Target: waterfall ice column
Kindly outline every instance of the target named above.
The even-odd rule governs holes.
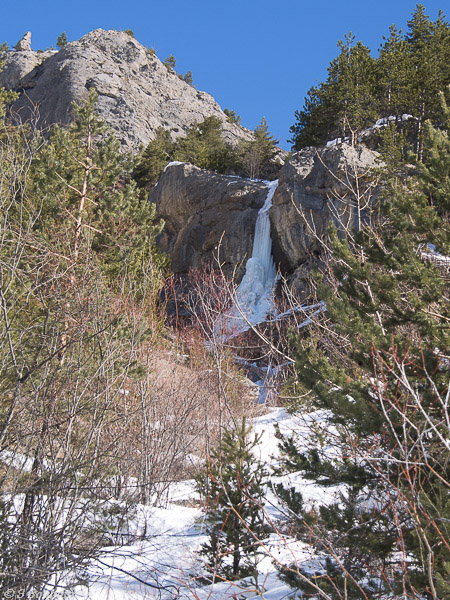
[[[273,307],[272,292],[276,277],[276,271],[272,255],[272,244],[270,232],[270,223],[269,214],[274,194],[279,181],[267,182],[268,191],[264,205],[259,211],[255,228],[255,233],[252,254],[246,265],[246,272],[235,294],[235,306],[217,321],[217,333],[220,329],[224,337],[229,338],[248,329],[252,325],[262,322]]]
[[[264,205],[259,211],[255,228],[255,233],[252,254],[252,258],[258,259],[264,268],[264,284],[270,280],[272,286],[275,279],[276,273],[274,262],[272,256],[272,245],[270,229],[270,220],[269,215],[272,204],[272,200],[278,184],[278,180],[272,182],[268,182],[268,193]]]

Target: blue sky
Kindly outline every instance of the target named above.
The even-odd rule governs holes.
[[[5,3],[0,19],[0,43],[4,41],[13,47],[27,29],[32,32],[32,47],[36,50],[54,46],[59,33],[65,31],[70,42],[95,29],[132,29],[139,42],[155,49],[159,58],[163,59],[171,53],[177,59],[176,70],[182,74],[191,69],[195,85],[200,89],[211,93],[223,108],[228,107],[241,115],[243,125],[253,130],[265,115],[270,131],[279,139],[282,146],[288,149],[289,127],[295,122],[294,111],[302,106],[304,97],[310,87],[325,78],[327,65],[337,54],[337,41],[350,31],[375,53],[392,22],[403,29],[416,5],[416,0],[379,0],[375,2],[364,0],[228,0],[222,3],[215,0],[171,0],[81,0],[64,2],[60,0],[18,0]],[[450,17],[450,0],[422,0],[427,12],[434,21],[440,8]]]

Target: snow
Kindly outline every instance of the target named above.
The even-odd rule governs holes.
[[[392,116],[392,115],[387,118],[382,118],[377,120],[373,127],[365,131],[369,131],[383,127],[385,127],[388,123],[389,122],[394,122],[400,120],[403,122],[405,122],[409,120],[414,119],[413,115],[404,113],[406,114],[401,114],[401,117]]]
[[[277,314],[273,319],[267,319],[266,322],[272,322],[279,321],[288,316],[294,313],[303,313],[305,314],[309,311],[314,310],[304,321],[297,325],[298,329],[302,328],[312,323],[312,317],[317,315],[322,312],[326,311],[326,303],[323,301],[319,301],[321,302],[311,305],[304,305],[293,307],[282,313]]]
[[[328,148],[336,145],[342,143],[342,138],[339,137],[329,141],[326,143],[326,147]],[[344,142],[349,142],[349,138],[344,138]]]
[[[446,264],[450,264],[450,256],[443,255],[436,251],[436,245],[429,243],[428,246],[429,252],[422,252],[421,255],[422,257],[435,263],[444,265]]]
[[[258,565],[259,574],[256,582],[252,579],[203,585],[198,577],[207,575],[198,553],[206,538],[203,523],[204,516],[193,481],[172,483],[165,506],[153,507],[138,505],[135,518],[127,525],[133,542],[126,546],[104,548],[99,559],[91,565],[88,586],[79,586],[72,591],[72,597],[78,600],[130,600],[153,599],[168,600],[175,597],[194,600],[231,600],[235,598],[259,598],[263,596],[266,600],[280,600],[293,596],[294,590],[281,581],[276,565],[291,564],[301,565],[304,571],[314,575],[323,569],[324,556],[307,544],[278,531],[285,517],[271,486],[280,483],[293,485],[302,492],[307,506],[313,506],[316,502],[329,503],[336,501],[341,490],[337,488],[324,488],[303,479],[296,473],[282,476],[273,476],[266,492],[265,511],[273,524],[273,532],[263,542],[263,555]],[[324,411],[308,413],[301,418],[292,415],[282,408],[273,408],[254,420],[254,432],[262,437],[255,451],[256,456],[270,467],[276,466],[280,458],[276,429],[277,424],[282,435],[290,436],[293,432],[307,445],[313,427],[319,424],[326,426],[327,415]]]
[[[164,171],[165,173],[167,169],[173,166],[183,165],[185,163],[178,161],[172,161],[167,164],[164,169]]]
[[[16,451],[10,451],[6,449],[0,452],[0,461],[12,468],[25,472],[31,472],[32,467],[34,459]]]
[[[374,131],[382,128],[386,127],[389,122],[394,122],[400,120],[403,122],[416,118],[412,115],[405,113],[398,117],[392,115],[386,118],[382,118],[377,120],[373,126],[361,131],[358,136],[358,142],[360,142]],[[343,138],[339,137],[334,139],[327,142],[326,147],[328,148],[343,143],[350,143],[350,138],[348,137]]]

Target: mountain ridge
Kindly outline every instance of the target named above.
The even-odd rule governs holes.
[[[222,122],[224,140],[235,146],[240,139],[251,139],[251,132],[231,122],[211,95],[194,87],[177,76],[174,70],[167,66],[150,50],[141,44],[131,34],[121,31],[96,29],[76,41],[67,43],[58,51],[34,52],[31,48],[8,50],[4,56],[5,66],[0,75],[0,86],[19,92],[20,96],[12,105],[12,110],[25,119],[38,110],[40,126],[71,122],[73,102],[81,103],[87,96],[90,88],[94,87],[99,95],[96,111],[114,131],[125,149],[134,151],[153,140],[158,126],[170,130],[173,139],[183,135],[188,128],[208,117],[215,116]]]

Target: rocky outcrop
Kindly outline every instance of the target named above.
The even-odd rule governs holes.
[[[27,31],[24,35],[20,41],[16,44],[15,49],[18,51],[30,51],[31,49],[31,32]]]
[[[320,254],[321,246],[320,240],[332,221],[343,233],[346,226],[355,227],[358,218],[364,219],[366,203],[376,197],[371,172],[378,165],[378,154],[362,146],[352,147],[345,143],[324,149],[306,148],[292,156],[279,173],[279,184],[274,196],[270,216],[274,258],[282,273],[288,277],[294,291],[302,296],[311,266]],[[171,256],[175,273],[186,273],[192,267],[198,267],[202,261],[214,259],[220,244],[220,258],[229,274],[237,267],[237,277],[243,273],[243,264],[251,255],[257,214],[267,195],[267,188],[264,183],[240,178],[220,175],[187,164],[175,163],[168,167],[150,196],[150,200],[156,204],[157,212],[167,223],[158,241],[159,247]],[[358,197],[361,210],[358,217]]]
[[[70,122],[72,101],[79,102],[86,97],[90,88],[94,87],[99,92],[98,112],[115,132],[125,148],[135,150],[142,144],[146,145],[154,136],[156,129],[161,126],[171,130],[174,138],[181,135],[195,122],[200,122],[210,116],[216,116],[223,122],[224,138],[234,145],[240,138],[250,138],[250,132],[228,122],[227,118],[211,95],[198,90],[179,78],[173,70],[169,69],[150,51],[125,32],[98,29],[73,42],[68,43],[59,52],[35,53],[31,49],[26,35],[15,49],[7,52],[5,68],[0,74],[0,87],[22,92],[12,109],[25,117],[38,106],[41,122],[48,124]]]
[[[0,58],[6,62],[0,72],[0,87],[5,87],[9,90],[20,90],[22,94],[26,93],[29,79],[29,74],[33,72],[33,76],[37,75],[40,67],[45,61],[57,52],[53,50],[49,50],[44,52],[35,52],[30,48],[14,51],[9,51]],[[22,46],[21,41],[15,46],[17,48]],[[16,108],[20,105],[17,102]]]
[[[327,148],[306,148],[293,155],[280,171],[278,188],[274,197],[271,218],[274,259],[284,273],[290,274],[290,279],[296,292],[301,292],[311,264],[320,251],[320,241],[332,221],[343,234],[346,227],[358,227],[358,219],[365,219],[367,203],[372,203],[377,193],[373,186],[373,169],[380,166],[378,154],[361,145],[354,147],[343,143]]]
[[[160,249],[169,254],[172,261],[172,268],[175,273],[185,273],[192,267],[199,267],[202,262],[214,261],[218,255],[225,271],[230,274],[236,267],[238,276],[245,270],[245,261],[251,256],[254,230],[258,211],[264,203],[268,190],[264,183],[232,176],[219,175],[184,163],[173,163],[167,167],[148,199],[156,204],[157,214],[165,220],[165,227],[157,242]]]

